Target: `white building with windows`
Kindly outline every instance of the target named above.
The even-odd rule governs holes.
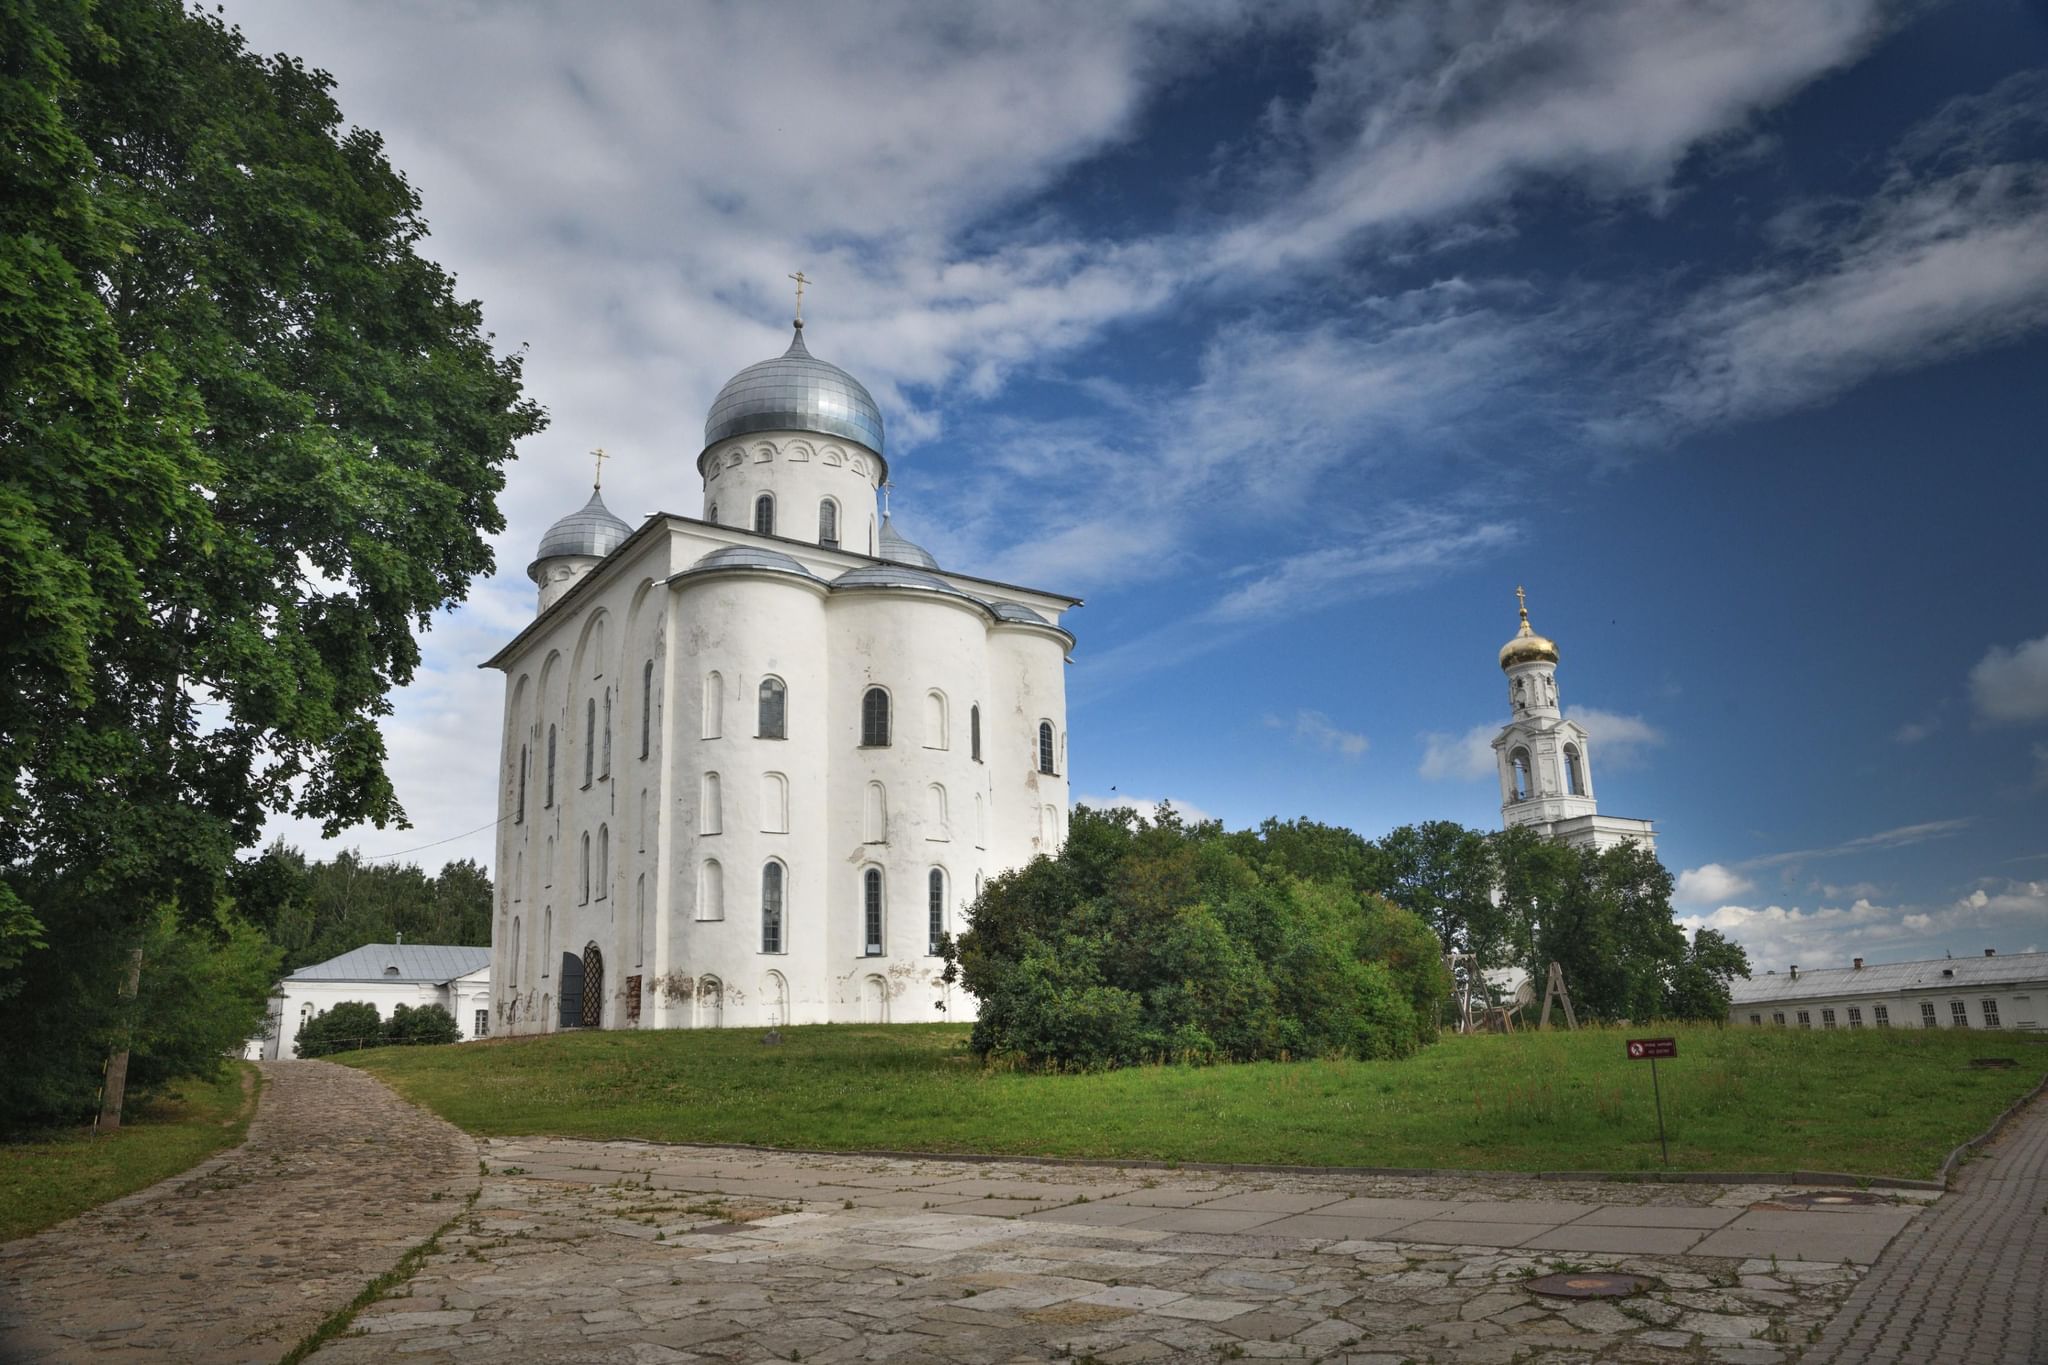
[[[1503,822],[1506,827],[1530,827],[1544,836],[1572,846],[1603,850],[1631,840],[1654,853],[1655,831],[1650,820],[1600,815],[1592,775],[1591,750],[1586,730],[1562,713],[1555,674],[1560,655],[1556,643],[1532,631],[1523,590],[1517,589],[1521,615],[1518,633],[1499,652],[1499,663],[1508,680],[1511,718],[1492,742],[1501,784]]]
[[[634,529],[608,511],[599,495],[549,529],[528,572],[540,589],[537,618],[486,664],[506,674],[493,956],[493,1029],[514,1035],[572,1027],[702,1027],[973,1018],[974,1001],[941,981],[938,951],[987,877],[1059,848],[1068,815],[1064,666],[1075,640],[1059,623],[1077,598],[949,571],[876,512],[887,473],[881,412],[857,379],[808,353],[800,320],[787,352],[740,371],[714,400],[697,463],[705,515],[655,514]]]
[[[1794,964],[1786,973],[1770,972],[1731,983],[1731,1025],[1820,1029],[1897,1028],[1966,1028],[2039,1031],[2048,1017],[2048,952],[2000,956],[1988,949],[1982,957],[1939,959],[1867,966],[1860,956],[1847,968],[1803,969]]]
[[[490,948],[442,945],[370,944],[294,972],[273,988],[264,1034],[249,1041],[244,1054],[248,1060],[293,1060],[299,1030],[313,1018],[342,1002],[365,1002],[377,1007],[380,1018],[389,1021],[398,1006],[442,1005],[455,1020],[462,1042],[488,1036],[491,1027]]]

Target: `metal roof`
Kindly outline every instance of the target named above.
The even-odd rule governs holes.
[[[1972,990],[2032,983],[2048,984],[2048,952],[1984,957],[1970,957],[1823,969],[1801,968],[1795,981],[1789,972],[1765,973],[1731,983],[1731,1003],[1742,1006],[1776,1002],[1871,995],[1893,995],[1911,991]]]
[[[301,968],[286,979],[293,981],[364,981],[387,980],[440,983],[463,976],[489,965],[492,949],[482,946],[369,944],[320,963]]]
[[[605,506],[597,489],[593,488],[590,498],[583,507],[555,522],[543,536],[534,562],[565,555],[584,555],[602,558],[623,543],[631,535],[631,528]]]
[[[885,512],[878,538],[879,558],[897,563],[933,570],[940,569],[939,561],[927,550],[896,532],[890,515]]]
[[[784,355],[749,366],[729,380],[716,397],[706,420],[704,444],[708,447],[730,437],[758,431],[792,430],[834,435],[858,442],[879,455],[883,450],[883,420],[874,399],[858,380],[835,365],[816,359],[806,350],[800,325]]]
[[[1051,624],[1044,616],[1028,607],[1013,602],[992,600],[985,602],[998,619],[1046,625]]]
[[[749,546],[728,546],[708,553],[696,561],[689,572],[742,568],[776,570],[815,579],[816,575],[791,556],[776,550]]]

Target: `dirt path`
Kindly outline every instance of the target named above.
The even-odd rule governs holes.
[[[185,1173],[34,1236],[0,1245],[0,1359],[12,1361],[273,1361],[450,1217],[478,1181],[478,1146],[463,1132],[401,1099],[369,1075],[327,1062],[263,1063],[266,1086],[246,1143]]]

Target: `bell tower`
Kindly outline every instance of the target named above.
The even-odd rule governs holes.
[[[1590,747],[1585,729],[1562,713],[1556,677],[1559,653],[1556,643],[1532,630],[1524,591],[1518,586],[1519,627],[1515,636],[1499,651],[1499,664],[1507,680],[1510,718],[1493,742],[1502,794],[1502,818],[1505,827],[1531,827],[1548,836],[1573,845],[1606,848],[1630,838],[1654,849],[1654,832],[1650,821],[1599,816],[1591,774]]]

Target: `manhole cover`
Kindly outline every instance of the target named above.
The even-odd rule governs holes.
[[[1587,1273],[1568,1274],[1545,1276],[1525,1282],[1526,1289],[1545,1296],[1578,1299],[1614,1298],[1627,1297],[1653,1287],[1656,1281],[1644,1276],[1621,1274]]]
[[[1782,1205],[1816,1207],[1868,1206],[1885,1204],[1890,1202],[1877,1194],[1860,1191],[1831,1191],[1827,1192],[1808,1192],[1788,1196],[1772,1202]]]

